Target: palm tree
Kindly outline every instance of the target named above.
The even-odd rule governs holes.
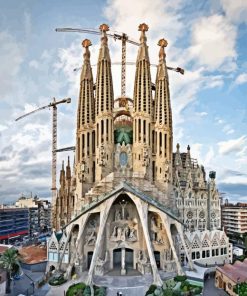
[[[11,291],[10,282],[11,284],[11,277],[17,274],[20,268],[20,265],[18,257],[18,252],[16,249],[10,248],[11,249],[7,249],[3,254],[0,259],[0,265],[6,270],[7,274],[7,278],[6,293],[10,293]]]

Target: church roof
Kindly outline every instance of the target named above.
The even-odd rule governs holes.
[[[116,188],[109,192],[98,197],[97,200],[93,201],[89,204],[83,207],[81,213],[74,218],[69,222],[69,224],[75,221],[81,216],[87,212],[98,206],[100,204],[111,197],[120,192],[124,192],[126,193],[128,192],[133,194],[149,204],[157,208],[168,215],[168,216],[182,224],[182,221],[174,214],[166,208],[163,204],[144,193],[135,187],[133,185],[126,182],[121,182]],[[68,224],[63,227],[63,228],[67,228],[66,227]]]

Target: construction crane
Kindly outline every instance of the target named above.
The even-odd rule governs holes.
[[[121,40],[122,42],[122,56],[121,60],[122,60],[120,65],[122,66],[121,69],[121,97],[126,97],[126,64],[130,64],[126,62],[126,44],[127,42],[134,45],[138,46],[141,44],[129,38],[127,34],[125,33],[118,33],[114,32],[110,33],[109,32],[105,34],[112,38],[116,41],[117,40]],[[101,35],[101,31],[100,30],[90,29],[67,28],[56,28],[55,31],[58,32],[68,32],[85,33],[92,34]],[[183,69],[178,67],[176,68],[171,67],[167,67],[167,69],[171,70],[184,74],[184,70]]]
[[[59,101],[58,101],[54,98],[53,97],[53,101],[48,105],[41,107],[21,116],[16,119],[15,121],[17,121],[30,115],[37,112],[48,108],[52,108],[52,159],[52,189],[51,187],[52,193],[52,206],[54,206],[56,197],[56,173],[57,161],[56,152],[60,152],[64,150],[62,149],[58,149],[57,151],[57,105],[65,103],[71,103],[71,98],[66,98]],[[69,150],[65,150],[63,151],[68,151]],[[69,147],[67,148],[71,148],[73,147]]]
[[[168,71],[169,70],[172,70],[181,74],[184,75],[184,69],[183,69],[179,67],[175,67],[177,68],[167,66]],[[136,65],[136,63],[134,62],[126,62],[126,65]],[[112,65],[121,65],[121,62],[112,62]],[[76,67],[78,68],[74,68],[73,71],[75,72],[83,68],[81,67]],[[150,66],[154,67],[158,67],[158,65],[156,64],[150,64]],[[92,64],[92,67],[97,66],[97,64]]]

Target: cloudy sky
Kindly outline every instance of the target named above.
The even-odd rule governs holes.
[[[82,52],[81,41],[85,38],[92,39],[91,56],[92,64],[96,64],[99,45],[98,36],[72,33],[56,33],[55,28],[59,27],[96,28],[105,21],[113,31],[124,32],[135,40],[139,39],[138,25],[143,22],[149,24],[148,41],[151,63],[156,64],[158,60],[157,40],[164,37],[168,40],[167,61],[169,66],[179,66],[185,69],[185,76],[170,71],[170,82],[174,129],[174,144],[179,142],[183,152],[190,143],[192,156],[205,166],[207,171],[216,170],[219,190],[231,201],[247,201],[247,62],[246,58],[247,36],[247,1],[243,0],[175,0],[171,1],[167,0],[69,0],[42,0],[10,0],[0,2],[0,196],[0,202],[7,203],[16,200],[22,193],[28,195],[32,192],[41,197],[50,198],[51,176],[50,170],[51,156],[51,112],[47,109],[15,123],[15,118],[40,106],[46,105],[54,98],[72,97],[72,104],[59,106],[58,119],[58,148],[75,145],[75,127],[79,80],[80,73],[72,70],[82,64]],[[133,97],[134,66],[127,66],[127,95]],[[120,43],[109,40],[112,62],[120,62]],[[120,66],[113,66],[115,96],[120,96]],[[135,61],[137,49],[134,45],[128,45],[127,61]],[[67,152],[58,155],[58,171],[62,160],[67,158]],[[152,71],[153,81],[155,78],[155,67]]]

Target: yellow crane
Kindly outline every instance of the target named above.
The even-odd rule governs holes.
[[[52,102],[51,102],[47,105],[36,109],[17,118],[15,121],[18,121],[32,114],[37,112],[48,108],[52,108],[52,171],[52,189],[51,187],[52,193],[52,207],[54,206],[56,197],[56,176],[57,160],[56,153],[58,152],[67,151],[64,149],[69,149],[67,148],[61,149],[57,149],[57,105],[65,103],[71,103],[71,98],[65,98],[61,100],[57,101],[54,97]],[[74,147],[70,147],[68,148],[72,148]]]

